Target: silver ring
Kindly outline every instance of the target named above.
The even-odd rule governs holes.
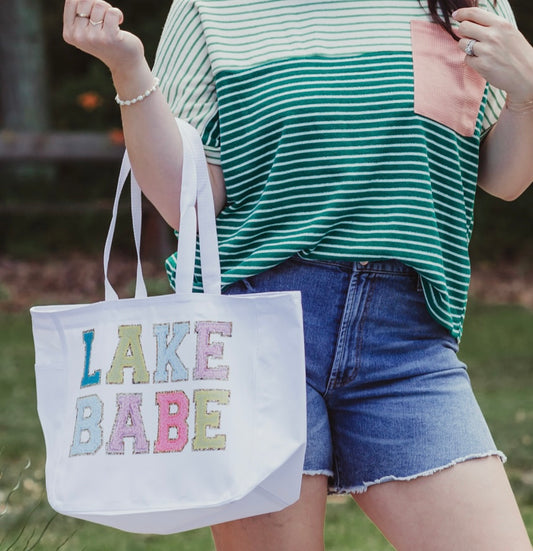
[[[478,42],[478,41],[474,39],[470,39],[467,44],[465,48],[465,54],[469,56],[475,56],[474,49],[475,44]]]
[[[90,17],[90,15],[89,14],[81,13],[76,13],[76,17],[89,19]]]
[[[89,20],[90,24],[94,26],[98,26],[103,24],[104,22],[104,20],[102,20],[95,22],[90,19]]]

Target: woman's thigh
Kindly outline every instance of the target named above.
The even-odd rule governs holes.
[[[466,461],[434,474],[409,481],[393,481],[371,486],[365,493],[352,495],[358,504],[398,551],[531,551],[531,545],[501,461],[497,456]]]
[[[314,551],[323,551],[323,533],[326,507],[327,487],[327,477],[322,475],[312,476],[303,475],[301,496],[298,502],[281,511],[217,525],[212,527],[212,531],[217,551],[293,551],[297,550]]]

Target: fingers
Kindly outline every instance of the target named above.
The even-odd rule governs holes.
[[[138,62],[140,57],[144,57],[142,42],[134,35],[121,30],[120,26],[124,19],[122,12],[104,0],[65,0],[63,37],[66,42],[99,59],[111,69],[122,66],[126,63]]]
[[[123,20],[122,12],[104,0],[66,0],[64,10],[64,27],[75,26],[79,28],[88,27],[90,22],[102,24],[108,11],[113,11],[120,15],[114,15],[114,21],[118,20],[120,25]]]
[[[483,52],[483,43],[476,39],[470,38],[461,38],[458,43],[459,48],[463,50],[468,56],[473,57],[479,57]]]
[[[117,32],[124,18],[122,12],[104,0],[66,0],[64,11],[64,29],[63,34],[65,41],[82,49],[87,51],[84,46],[89,45],[87,41],[96,38],[97,34],[103,30]]]
[[[461,8],[452,14],[453,18],[460,23],[456,33],[461,37],[465,39],[474,39],[480,42],[484,42],[489,40],[495,29],[503,25],[507,25],[507,22],[502,18],[485,10],[478,8]],[[467,43],[462,41],[461,47],[465,48]]]
[[[106,2],[100,1],[96,1],[92,9],[90,24],[99,28],[104,28],[107,30],[111,30],[116,31],[123,22],[124,18],[123,14],[121,10],[112,6]]]
[[[478,57],[492,48],[499,48],[505,36],[510,32],[515,33],[516,29],[508,22],[494,13],[491,13],[479,8],[462,8],[452,14],[455,20],[460,23],[456,31],[457,35],[461,38],[458,43],[459,47],[465,51],[469,57]],[[475,43],[470,42],[475,39]]]
[[[66,42],[70,44],[76,45],[75,32],[81,29],[87,28],[89,25],[89,20],[94,1],[88,0],[66,0],[65,3],[64,14],[63,37]]]
[[[93,5],[93,2],[89,0],[80,0],[75,7],[75,11],[73,25],[79,27],[87,27],[89,23],[89,18],[90,18]]]
[[[484,42],[490,39],[490,28],[467,20],[464,20],[459,26],[456,32],[460,38],[458,45],[469,57],[478,57],[482,51]]]
[[[66,0],[64,8],[63,18],[64,28],[68,25],[72,25],[74,22],[76,14],[77,0]]]
[[[495,14],[476,7],[470,7],[468,8],[462,8],[455,11],[452,16],[457,22],[470,21],[483,26],[491,26],[501,19]]]
[[[461,37],[469,39],[475,39],[481,41],[486,39],[490,33],[490,28],[472,22],[467,20],[460,24],[457,30],[457,34]]]
[[[76,30],[88,25],[88,19],[84,18],[80,18],[77,14],[88,15],[93,3],[86,0],[81,1],[77,0],[66,0],[65,2],[63,20],[63,37],[66,42],[73,45],[77,45],[76,40],[74,35]],[[85,12],[81,11],[85,8]]]
[[[454,17],[460,23],[456,33],[461,37],[457,44],[465,53],[465,62],[485,78],[489,83],[516,98],[527,100],[531,99],[533,92],[533,77],[529,78],[533,73],[533,49],[524,37],[512,23],[494,14],[485,12],[477,8],[465,8],[453,13]]]
[[[110,6],[100,2],[96,2],[93,6],[90,15],[89,23],[92,28],[96,27],[96,29],[101,29],[104,23],[104,19],[109,8],[107,7]]]
[[[123,14],[120,9],[116,8],[111,8],[105,13],[104,28],[105,30],[114,31],[118,30],[119,26],[123,23],[124,18]]]

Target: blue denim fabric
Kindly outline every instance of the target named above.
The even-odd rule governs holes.
[[[432,473],[468,459],[493,455],[506,459],[496,448],[485,421],[473,394],[465,366],[457,357],[457,340],[428,314],[417,272],[397,261],[383,261],[366,264],[337,261],[313,261],[296,256],[273,269],[232,285],[224,292],[231,294],[287,290],[301,290],[303,304],[307,379],[308,439],[304,469],[306,474],[326,474],[330,476],[330,489],[334,492],[364,492],[370,485],[391,480],[407,480]]]

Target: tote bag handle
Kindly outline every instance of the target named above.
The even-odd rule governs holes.
[[[200,261],[204,294],[221,294],[221,275],[216,227],[215,210],[207,163],[201,138],[196,129],[181,119],[176,119],[182,138],[183,146],[183,158],[182,181],[180,204],[180,220],[175,287],[177,293],[189,293],[192,289],[196,250],[196,230],[198,222],[198,228],[200,247]]]
[[[112,216],[104,248],[104,255],[103,259],[104,273],[105,301],[118,300],[118,295],[112,286],[108,278],[108,269],[111,247],[115,231],[118,214],[119,202],[126,180],[131,169],[128,153],[126,150],[122,162],[112,212]],[[142,271],[140,252],[140,243],[142,223],[142,201],[140,189],[131,171],[131,211],[135,245],[137,257],[137,266],[135,298],[147,298],[147,293]]]
[[[214,205],[207,164],[201,139],[197,131],[190,125],[184,121],[176,119],[182,137],[183,151],[182,183],[180,201],[180,220],[175,288],[176,293],[188,293],[192,292],[196,252],[196,230],[198,225],[200,241],[200,258],[204,293],[221,294],[221,279]],[[131,211],[137,262],[135,298],[147,298],[147,293],[142,271],[140,249],[142,222],[142,194],[134,174],[126,151],[121,165],[110,225],[105,243],[103,260],[104,272],[105,300],[118,300],[118,295],[108,279],[108,268],[111,248],[117,220],[120,196],[129,173],[131,172]]]

